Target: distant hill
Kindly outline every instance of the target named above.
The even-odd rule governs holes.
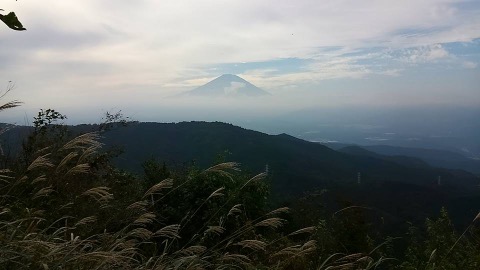
[[[425,161],[431,165],[436,167],[451,168],[461,169],[473,172],[480,175],[480,160],[475,160],[454,152],[443,150],[428,149],[414,148],[398,147],[382,145],[376,145],[372,146],[369,146],[365,149],[384,155],[401,155],[415,157],[419,158]]]
[[[192,90],[182,94],[182,96],[193,96],[216,97],[242,97],[249,96],[249,97],[270,95],[269,93],[261,89],[240,77],[235,75],[229,74],[225,74],[203,85]]]
[[[399,156],[416,158],[422,160],[430,166],[451,169],[460,169],[480,175],[480,160],[472,159],[451,151],[434,149],[415,148],[405,147],[401,147],[385,145],[355,146],[347,144],[335,143],[329,143],[327,144],[322,144],[330,148],[344,152],[348,152],[356,148],[360,148],[364,151],[368,151],[382,156],[399,157]],[[362,150],[356,149],[357,153]]]
[[[347,154],[371,157],[388,160],[407,167],[414,168],[424,168],[431,167],[426,162],[421,159],[413,157],[397,155],[392,156],[386,155],[381,155],[377,153],[367,150],[358,146],[346,146],[346,147],[338,149],[339,152],[347,153]]]

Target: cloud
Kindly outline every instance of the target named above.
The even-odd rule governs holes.
[[[254,68],[240,72],[255,83],[267,88],[289,88],[328,79],[363,78],[373,75],[398,76],[406,67],[392,60],[400,55],[405,64],[416,65],[445,61],[454,55],[442,44],[453,42],[469,42],[480,36],[480,5],[472,1],[451,0],[359,1],[276,0],[248,1],[233,0],[227,1],[180,1],[176,0],[102,1],[93,0],[75,1],[44,0],[25,2],[8,1],[2,5],[2,9],[15,11],[28,30],[22,33],[1,30],[0,34],[1,80],[13,80],[26,91],[20,95],[26,103],[46,103],[61,92],[63,102],[79,107],[84,95],[90,95],[93,100],[109,97],[118,101],[122,95],[113,93],[128,93],[133,88],[139,96],[149,99],[152,93],[156,96],[168,95],[202,83],[220,74],[211,68],[222,64],[259,63],[291,58],[305,60],[305,64],[283,72],[275,67]],[[467,58],[463,67],[472,67],[477,62]],[[390,60],[385,50],[395,52]]]
[[[464,61],[462,64],[464,68],[471,69],[475,69],[478,65],[477,63],[469,61]]]
[[[225,94],[228,95],[232,95],[236,94],[238,90],[245,87],[246,84],[241,82],[231,82],[231,85],[229,87],[225,87],[224,90]]]
[[[450,57],[450,55],[447,50],[444,49],[441,44],[433,44],[435,45],[424,46],[416,48],[407,49],[403,51],[402,55],[399,59],[405,62],[414,64],[432,62],[436,62],[442,59],[446,59]]]

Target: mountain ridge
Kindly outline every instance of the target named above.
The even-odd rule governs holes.
[[[124,127],[114,129],[104,134],[103,143],[108,147],[123,147],[123,154],[116,158],[115,163],[124,169],[138,173],[142,173],[142,163],[152,157],[173,164],[195,161],[198,166],[207,167],[216,162],[219,155],[227,154],[224,159],[242,163],[242,168],[252,172],[263,172],[267,164],[274,175],[273,187],[278,194],[300,194],[309,190],[341,184],[356,184],[357,173],[362,173],[362,181],[371,183],[398,182],[423,186],[434,187],[440,175],[445,186],[449,185],[460,188],[476,188],[478,180],[475,175],[459,171],[432,167],[417,158],[402,156],[385,156],[357,147],[352,147],[337,151],[324,145],[303,140],[287,134],[271,135],[220,122],[208,122],[194,121],[174,123],[136,122]],[[70,126],[74,135],[99,129],[94,125]],[[2,137],[18,138],[14,131],[26,134],[28,127],[20,127],[6,132]]]
[[[475,174],[480,175],[480,161],[468,158],[458,153],[448,150],[421,148],[405,147],[386,145],[361,145],[337,143],[321,143],[324,145],[337,151],[345,152],[345,150],[352,150],[348,147],[356,146],[364,150],[384,156],[389,156],[393,157],[403,156],[420,159],[429,164],[430,166],[449,169],[461,169]]]
[[[412,159],[404,160],[396,160],[389,157],[353,155],[336,151],[323,145],[302,140],[286,134],[270,135],[232,125],[219,122],[182,122],[178,123],[140,123],[110,131],[105,137],[105,145],[116,145],[124,147],[125,154],[118,159],[119,165],[128,169],[135,170],[141,169],[141,162],[153,156],[163,161],[187,162],[194,159],[198,165],[203,167],[210,166],[221,153],[228,153],[227,160],[243,163],[242,168],[254,172],[262,172],[267,164],[274,175],[273,187],[280,193],[300,194],[314,188],[322,188],[332,184],[347,183],[356,183],[357,172],[361,172],[366,182],[383,182],[388,181],[410,183],[422,186],[430,186],[435,185],[438,175],[442,175],[442,181],[447,185],[474,187],[477,183],[474,176],[467,173],[465,179],[458,178],[454,172],[446,169],[434,168]]]

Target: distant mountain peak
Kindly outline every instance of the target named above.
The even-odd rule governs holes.
[[[242,78],[236,75],[232,74],[224,74],[203,85],[185,93],[184,95],[193,96],[218,97],[231,97],[250,96],[252,97],[257,96],[261,96],[270,95],[269,93],[263,90]]]
[[[224,74],[220,76],[215,79],[238,79],[245,80],[240,77],[236,75],[232,74]]]

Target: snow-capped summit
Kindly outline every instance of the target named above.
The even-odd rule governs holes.
[[[250,96],[259,96],[270,95],[269,93],[259,88],[247,81],[243,79],[238,76],[230,74],[225,74],[203,85],[185,93],[184,95],[195,96],[220,97],[227,97]]]

